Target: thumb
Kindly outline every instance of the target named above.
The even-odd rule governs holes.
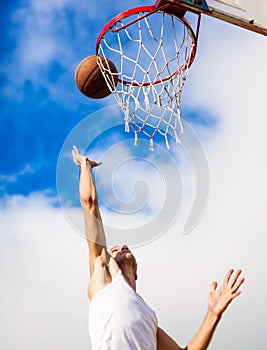
[[[101,165],[102,163],[103,162],[98,162],[92,161],[92,167],[96,167]]]
[[[211,286],[211,291],[214,292],[215,292],[215,291],[217,287],[217,282],[214,281]]]

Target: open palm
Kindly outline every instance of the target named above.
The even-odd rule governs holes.
[[[239,278],[242,271],[238,269],[233,276],[234,269],[230,269],[226,275],[221,286],[217,289],[218,283],[213,281],[210,293],[209,291],[208,304],[209,310],[220,317],[232,300],[241,294],[240,287],[244,281],[244,278]]]

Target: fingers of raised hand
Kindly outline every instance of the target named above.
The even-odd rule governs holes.
[[[225,277],[224,281],[228,286],[230,288],[231,292],[234,297],[240,294],[240,293],[238,290],[243,283],[245,279],[242,277],[243,278],[239,278],[242,272],[242,270],[238,269],[232,277],[232,275],[234,271],[232,268],[227,274]]]
[[[234,269],[230,269],[227,274],[226,274],[223,282],[224,284],[228,284],[231,277],[234,271]]]
[[[75,145],[73,145],[72,152],[73,155],[79,155],[80,153],[78,149]]]
[[[72,154],[73,160],[77,166],[80,166],[79,158],[80,154],[79,151],[76,146],[73,146],[72,150]]]
[[[240,286],[242,285],[245,280],[246,279],[242,278],[234,285],[236,286],[232,287],[232,293],[238,293],[238,296],[241,292],[239,290]]]
[[[237,282],[238,278],[242,272],[243,271],[239,269],[239,271],[238,269],[232,278],[229,285],[232,289],[233,288]]]

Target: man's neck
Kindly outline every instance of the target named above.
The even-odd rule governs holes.
[[[135,275],[133,269],[129,267],[130,268],[123,268],[122,271],[123,276],[125,280],[130,286],[131,287],[136,291],[136,282]]]

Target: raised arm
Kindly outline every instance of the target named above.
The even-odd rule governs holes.
[[[109,260],[109,255],[106,248],[106,239],[99,209],[96,187],[92,174],[92,169],[100,164],[93,161],[86,157],[81,155],[76,147],[74,145],[72,152],[74,162],[80,169],[79,189],[81,206],[83,208],[85,224],[86,236],[89,248],[90,270],[90,276],[92,276],[95,264],[95,260],[98,256],[102,256],[102,263],[107,264]]]
[[[198,332],[185,349],[188,350],[206,350],[211,340],[217,325],[222,315],[227,308],[231,301],[241,294],[239,289],[243,282],[244,282],[244,278],[239,278],[242,271],[239,270],[233,275],[234,270],[232,269],[228,271],[220,288],[217,288],[217,282],[213,282],[211,289],[209,293],[208,302],[208,311],[206,316]],[[163,331],[159,328],[157,334],[157,339],[158,343],[157,350],[181,350],[181,348]]]

